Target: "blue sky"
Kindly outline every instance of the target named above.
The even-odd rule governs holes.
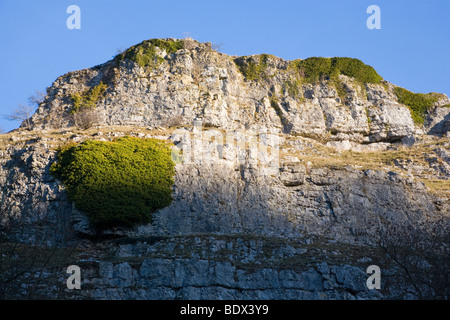
[[[102,0],[0,0],[0,114],[10,114],[17,105],[27,103],[27,98],[36,90],[44,91],[59,76],[71,71],[91,67],[111,59],[120,48],[126,48],[145,39],[172,37],[177,38],[192,37],[202,42],[214,42],[222,45],[222,52],[232,55],[243,55],[269,53],[289,60],[314,56],[344,56],[358,58],[374,67],[384,79],[415,92],[441,92],[450,95],[450,0],[287,0],[269,1],[261,0],[155,1],[133,0],[124,1]],[[66,27],[67,7],[74,4],[81,8],[81,30],[70,30]],[[381,30],[369,30],[365,24],[369,16],[366,12],[368,5],[378,5],[381,10]],[[18,127],[19,123],[0,120],[0,127],[7,131]]]

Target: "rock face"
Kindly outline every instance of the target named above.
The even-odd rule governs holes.
[[[408,107],[399,103],[390,83],[361,85],[351,78],[339,75],[345,94],[327,79],[315,84],[302,83],[295,95],[288,90],[290,78],[288,62],[272,56],[265,57],[265,79],[249,80],[239,69],[241,62],[258,57],[232,57],[211,50],[210,45],[189,40],[191,45],[170,54],[163,50],[156,50],[162,63],[147,68],[127,59],[116,59],[90,69],[72,72],[58,78],[47,91],[47,97],[31,119],[32,131],[19,130],[2,136],[0,152],[0,190],[1,236],[9,240],[44,246],[75,246],[83,253],[70,263],[82,266],[84,274],[83,291],[76,297],[64,287],[65,277],[54,278],[46,266],[49,285],[39,291],[40,295],[55,298],[136,299],[377,299],[392,297],[392,291],[385,294],[367,289],[365,268],[371,263],[382,263],[378,256],[349,257],[350,247],[340,250],[325,244],[321,249],[313,245],[320,236],[344,246],[356,245],[362,253],[366,245],[372,245],[381,226],[426,225],[429,220],[448,217],[450,202],[444,189],[434,192],[422,182],[427,179],[444,186],[450,175],[449,141],[445,138],[428,137],[420,134],[445,135],[448,130],[448,98],[443,96],[429,114],[422,129],[414,124]],[[68,200],[63,185],[51,176],[48,169],[56,158],[56,147],[67,143],[93,139],[105,141],[124,135],[168,139],[174,143],[174,149],[183,150],[184,161],[177,163],[172,205],[153,213],[153,223],[126,229],[117,228],[99,231],[92,228],[86,216]],[[105,94],[97,101],[95,129],[78,130],[69,111],[74,104],[71,94],[86,92],[102,82],[108,85]],[[96,247],[96,236],[134,238],[130,243],[110,243],[106,254]],[[31,287],[33,275],[31,271],[21,276],[16,297],[29,294],[25,288]],[[400,141],[417,142],[405,152]]]
[[[326,234],[336,239],[349,241],[368,230],[376,230],[379,219],[399,222],[406,219],[420,220],[434,210],[434,204],[426,197],[423,186],[403,178],[394,173],[375,172],[371,171],[361,172],[349,169],[338,170],[312,169],[307,174],[304,166],[288,166],[276,177],[267,177],[247,168],[238,169],[231,167],[209,167],[192,165],[180,167],[177,171],[174,203],[156,214],[150,230],[143,227],[138,230],[136,235],[155,234],[178,234],[215,233],[224,234],[247,233],[263,235],[294,237],[304,234]]]
[[[340,74],[340,81],[344,84],[345,97],[341,97],[333,84],[329,80],[316,84],[302,84],[297,89],[297,94],[293,96],[287,88],[290,84],[290,73],[287,61],[267,55],[265,63],[265,80],[250,81],[239,71],[239,64],[243,57],[235,58],[212,50],[209,43],[198,43],[194,40],[191,49],[182,49],[170,54],[163,50],[158,50],[158,56],[163,59],[163,63],[154,68],[142,67],[133,61],[116,59],[90,69],[72,72],[58,78],[48,90],[46,99],[31,120],[34,129],[63,128],[72,125],[68,113],[73,104],[71,94],[82,92],[102,82],[109,84],[107,94],[97,103],[98,125],[125,125],[143,127],[165,127],[183,124],[193,124],[194,120],[201,120],[206,124],[225,129],[279,129],[286,133],[317,137],[329,140],[347,140],[366,143],[380,141],[397,141],[413,135],[416,131],[408,108],[398,103],[391,83],[360,85],[351,78]],[[450,109],[437,107],[438,118],[446,117]],[[446,95],[435,104],[439,106],[450,103]],[[273,98],[278,98],[279,106],[276,111],[271,102]],[[445,129],[439,125],[432,130],[442,133]]]
[[[187,235],[202,233],[225,234],[249,234],[280,236],[291,238],[308,234],[327,235],[339,240],[349,242],[364,242],[364,237],[370,237],[381,221],[400,224],[413,221],[421,223],[432,217],[442,216],[441,212],[448,212],[448,202],[444,201],[437,210],[435,197],[427,192],[427,188],[420,182],[399,172],[367,169],[361,170],[353,166],[335,167],[316,167],[292,157],[281,157],[274,167],[262,165],[253,165],[247,161],[241,164],[238,158],[222,159],[219,163],[201,162],[177,163],[173,195],[174,199],[171,205],[154,213],[152,223],[131,229],[115,229],[115,233],[128,236]],[[51,226],[55,239],[73,232],[94,236],[97,231],[90,227],[86,217],[78,211],[67,198],[64,188],[48,171],[56,157],[55,142],[32,142],[30,146],[17,145],[3,152],[1,172],[2,184],[2,217],[4,225],[19,216],[29,228],[21,228],[20,238],[31,242],[38,237],[39,230],[33,226],[37,223],[43,223],[42,233],[48,235],[49,230],[45,226]],[[435,167],[435,177],[449,176],[448,154],[441,147],[433,155],[444,164]],[[296,148],[300,150],[306,147],[295,140]],[[205,142],[204,151],[212,148]],[[281,153],[286,152],[287,148],[281,148]]]
[[[427,120],[425,129],[428,134],[443,135],[449,135],[448,133],[450,130],[450,112],[449,107],[436,106],[429,114]]]
[[[275,299],[279,300],[344,299],[382,299],[383,295],[377,291],[368,289],[366,285],[367,275],[365,269],[371,260],[363,255],[351,257],[353,265],[337,263],[334,257],[345,252],[345,247],[335,248],[327,262],[314,262],[315,258],[321,256],[326,244],[317,239],[305,239],[285,242],[279,238],[263,238],[244,236],[226,236],[200,235],[189,237],[154,237],[146,239],[140,238],[138,242],[119,242],[107,249],[115,253],[105,260],[85,260],[78,263],[83,273],[81,289],[75,291],[65,288],[65,278],[58,273],[46,272],[48,286],[39,288],[38,294],[45,296],[55,296],[70,299],[165,300],[181,299],[188,300],[210,300],[214,299],[239,300]]]

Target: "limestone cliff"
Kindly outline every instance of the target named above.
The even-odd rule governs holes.
[[[298,76],[289,62],[271,55],[243,57],[234,57],[212,50],[210,43],[199,43],[194,40],[184,40],[184,47],[170,54],[155,45],[155,56],[159,63],[141,66],[136,62],[121,56],[93,68],[72,72],[58,78],[47,91],[47,97],[31,120],[33,129],[65,128],[74,124],[68,115],[73,105],[71,95],[86,91],[102,82],[107,84],[106,94],[97,101],[98,125],[123,125],[154,128],[193,124],[193,120],[201,120],[206,124],[225,129],[242,129],[277,128],[288,134],[320,138],[326,140],[346,140],[364,143],[383,141],[397,141],[423,131],[443,135],[447,129],[449,109],[443,106],[449,105],[450,101],[446,95],[440,94],[434,105],[436,110],[430,113],[425,128],[415,127],[408,107],[399,103],[394,91],[395,86],[385,81],[378,84],[362,83],[341,74],[339,85],[327,80],[314,83],[299,82]],[[247,68],[257,65],[255,72],[250,74]]]
[[[76,254],[70,264],[83,264],[86,271],[86,290],[80,294],[85,298],[166,299],[244,298],[285,299],[383,298],[382,294],[367,289],[364,284],[364,265],[386,263],[382,253],[372,251],[380,231],[387,227],[424,226],[436,220],[448,229],[450,159],[448,134],[450,101],[444,94],[437,94],[422,123],[413,120],[411,107],[400,103],[393,84],[383,80],[378,83],[363,83],[341,73],[336,80],[324,77],[314,82],[299,77],[291,62],[270,55],[234,57],[212,50],[211,44],[187,40],[166,39],[149,46],[144,43],[131,48],[104,64],[61,76],[48,88],[46,98],[32,117],[30,130],[22,128],[0,136],[0,207],[3,239],[38,245],[75,247]],[[106,141],[125,135],[170,140],[180,151],[196,134],[201,143],[199,149],[192,150],[192,158],[177,164],[172,205],[156,212],[152,224],[96,231],[68,199],[63,185],[48,172],[56,157],[56,148],[63,144],[91,139]],[[44,296],[74,298],[64,286],[59,273],[53,285],[38,292]],[[106,251],[97,241],[108,237],[129,239],[124,242],[108,242]],[[255,135],[257,139],[255,160],[251,140]],[[385,295],[389,297],[399,292],[391,288]],[[276,142],[263,140],[269,134],[276,138]],[[22,280],[27,284],[33,276],[31,272]],[[175,48],[166,43],[182,44]]]

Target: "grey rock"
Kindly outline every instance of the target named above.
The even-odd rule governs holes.
[[[369,84],[362,87],[351,78],[341,75],[340,80],[346,88],[345,105],[332,84],[326,81],[315,85],[305,84],[300,88],[304,99],[292,98],[283,88],[287,80],[286,61],[272,56],[268,58],[268,72],[274,75],[265,82],[253,82],[245,81],[236,64],[245,58],[241,57],[233,60],[227,55],[211,51],[207,45],[194,41],[195,45],[170,55],[160,55],[166,59],[160,67],[152,70],[142,68],[133,62],[124,60],[118,66],[114,60],[92,68],[71,72],[58,78],[48,90],[46,99],[31,119],[33,129],[67,128],[73,125],[67,113],[71,106],[70,94],[84,91],[102,81],[111,82],[111,75],[116,74],[114,84],[108,91],[106,97],[99,102],[97,108],[101,126],[135,126],[157,128],[182,124],[192,125],[194,120],[202,119],[204,123],[224,129],[257,128],[280,129],[287,133],[338,140],[363,142],[365,136],[369,136],[371,141],[394,141],[413,134],[415,130],[408,108],[399,104],[393,92],[394,85],[389,84],[385,86]],[[449,99],[440,99],[438,111],[430,114],[429,132],[443,132],[442,118],[447,116],[449,108],[440,108]],[[272,94],[269,88],[275,88],[280,99],[279,116],[268,99]]]
[[[304,283],[304,288],[309,291],[319,291],[323,290],[323,280],[321,274],[317,272],[317,271],[313,269],[309,269],[304,275],[304,279],[305,285]]]
[[[365,282],[368,276],[360,269],[350,266],[343,266],[345,267],[336,268],[333,270],[336,276],[336,280],[338,284],[342,285],[343,289],[351,290],[351,292],[359,292],[365,290]]]
[[[425,132],[428,134],[443,136],[450,130],[450,107],[441,107],[437,106],[428,112],[425,121]],[[447,97],[447,104],[450,105],[449,99]]]
[[[401,226],[409,223],[422,224],[449,211],[449,203],[444,194],[434,195],[415,177],[446,180],[450,172],[448,146],[445,141],[424,157],[428,164],[412,165],[412,160],[394,159],[395,166],[362,171],[355,165],[340,167],[325,165],[318,167],[312,154],[322,155],[324,147],[314,147],[319,141],[337,149],[332,152],[375,152],[420,143],[424,133],[448,136],[448,98],[440,100],[430,112],[423,128],[414,125],[408,108],[398,103],[391,84],[359,86],[352,78],[341,76],[346,92],[344,100],[331,83],[303,84],[299,89],[302,97],[293,98],[285,91],[287,61],[270,56],[267,71],[273,75],[264,81],[246,81],[235,63],[240,59],[211,51],[208,45],[195,42],[193,47],[168,55],[163,50],[158,53],[166,60],[156,70],[147,70],[130,61],[123,61],[117,66],[111,61],[93,68],[72,72],[58,78],[48,90],[46,99],[31,119],[33,131],[17,130],[0,149],[0,236],[15,241],[41,246],[76,244],[90,252],[92,243],[88,239],[98,236],[129,237],[146,240],[119,245],[108,242],[112,248],[107,260],[100,258],[102,250],[83,262],[84,291],[76,298],[101,299],[380,299],[384,296],[365,287],[366,273],[360,266],[333,261],[341,256],[341,248],[326,251],[315,248],[315,236],[333,238],[333,243],[370,244],[381,222]],[[220,137],[226,130],[240,140],[239,130],[278,132],[279,141],[265,141],[271,147],[280,149],[280,163],[265,166],[253,160],[245,147],[238,151],[228,142],[217,148],[205,135],[201,151],[207,151],[205,157],[177,165],[171,205],[154,213],[152,223],[131,228],[110,229],[99,232],[90,225],[88,218],[69,201],[63,186],[48,172],[56,156],[53,134],[40,131],[55,128],[67,128],[65,142],[95,138],[105,141],[127,134],[139,137],[155,137],[183,144],[183,137],[192,133],[194,121],[201,121],[204,127]],[[67,112],[72,106],[70,94],[83,92],[104,80],[108,82],[113,71],[119,75],[97,107],[100,118],[99,129],[108,126],[134,126],[123,130],[91,135],[77,132]],[[39,288],[44,296],[59,298],[70,293],[58,291],[59,286],[53,283]],[[19,297],[23,298],[31,286],[34,270],[21,278]],[[274,157],[267,151],[259,159],[274,163]],[[157,129],[155,134],[140,133],[138,128]],[[277,95],[279,102],[276,111],[270,98]],[[182,127],[169,135],[163,128]],[[22,223],[16,230],[8,229],[18,221]],[[397,169],[408,170],[408,176],[397,173]],[[359,258],[358,264],[370,261]]]

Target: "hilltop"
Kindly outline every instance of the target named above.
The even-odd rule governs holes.
[[[415,254],[435,252],[436,256],[422,256],[430,265],[429,274],[439,274],[433,268],[448,266],[448,241],[436,251],[427,248],[448,234],[450,205],[449,98],[441,93],[413,93],[383,79],[374,68],[357,59],[345,57],[322,58],[314,57],[289,61],[267,54],[236,57],[215,51],[210,44],[190,39],[149,39],[124,51],[104,64],[62,75],[53,82],[35,114],[18,129],[0,136],[0,192],[1,236],[11,268],[1,274],[4,279],[14,278],[5,294],[14,297],[41,295],[48,298],[159,299],[285,299],[380,299],[398,297],[416,288],[407,280],[388,282],[381,292],[370,290],[365,286],[365,268],[371,264],[381,265],[386,274],[397,280],[401,271],[387,252],[394,244],[415,250]],[[62,267],[72,264],[80,265],[85,273],[84,289],[75,294],[66,288]],[[405,296],[411,298],[448,290],[449,285],[429,291],[436,279],[426,278],[422,292]],[[33,262],[25,272],[17,262],[18,247],[13,243],[21,243],[20,255]],[[53,264],[44,263],[51,252]],[[33,278],[36,273],[45,274],[38,280]]]

